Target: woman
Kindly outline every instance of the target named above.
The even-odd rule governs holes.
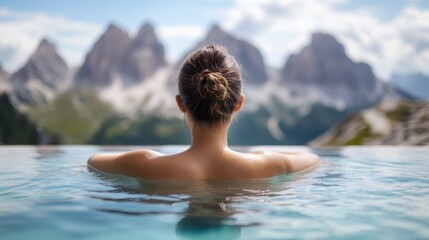
[[[119,154],[102,154],[93,156],[88,160],[88,165],[99,170],[112,173],[150,179],[225,179],[264,178],[305,169],[318,163],[319,159],[317,155],[306,153],[283,153],[263,151],[257,151],[249,153],[241,153],[229,149],[227,143],[227,134],[233,115],[241,109],[245,97],[241,92],[242,80],[239,66],[235,60],[224,47],[217,45],[212,45],[197,50],[189,55],[182,65],[178,79],[179,95],[175,96],[178,107],[184,114],[190,128],[192,140],[189,148],[184,152],[168,155],[149,150],[137,150]]]

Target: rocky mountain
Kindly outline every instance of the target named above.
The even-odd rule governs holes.
[[[257,48],[250,43],[244,40],[239,39],[228,33],[222,29],[217,25],[213,25],[207,34],[205,38],[196,45],[190,52],[207,45],[214,44],[220,44],[224,46],[228,49],[229,53],[235,57],[239,64],[242,68],[242,75],[245,84],[257,85],[261,85],[268,80],[268,76],[265,63],[261,53]],[[185,58],[184,56],[178,64],[180,65]]]
[[[293,94],[298,96],[313,95],[318,95],[327,102],[332,102],[329,104],[342,105],[346,107],[359,108],[370,106],[378,101],[382,94],[382,82],[375,77],[371,68],[367,63],[355,63],[346,55],[344,47],[333,36],[323,33],[314,33],[311,38],[311,43],[307,46],[298,54],[294,54],[290,56],[282,70],[281,76],[282,82]]]
[[[397,120],[397,124],[393,125],[393,127],[389,133],[382,138],[381,144],[390,145],[429,145],[429,102],[426,101],[422,102],[418,102],[408,103],[408,105],[404,103],[405,106],[399,106],[391,115],[395,113],[399,115]],[[405,116],[400,116],[402,112]]]
[[[132,39],[126,32],[114,24],[110,24],[107,29],[96,42],[93,47],[87,55],[84,62],[75,75],[75,83],[79,86],[88,86],[100,89],[108,86],[112,83],[114,79],[119,79],[124,86],[127,86],[138,83],[152,74],[157,70],[166,64],[164,48],[157,38],[152,25],[146,22],[140,29],[136,37]]]
[[[149,23],[145,23],[140,29],[138,33],[126,50],[125,50],[123,58],[121,62],[119,71],[124,81],[124,85],[128,85],[137,83],[153,74],[158,69],[166,65],[166,59],[163,45],[159,41],[155,34],[154,27]]]
[[[343,121],[318,138],[312,141],[310,145],[321,146],[344,145],[364,145],[371,144],[394,145],[429,145],[429,102],[425,101],[402,101],[394,105],[390,105],[381,104],[373,108],[367,109],[349,116]]]
[[[79,86],[86,86],[98,88],[106,87],[112,83],[116,73],[117,73],[121,64],[125,51],[129,46],[132,40],[126,32],[114,24],[110,24],[107,29],[95,43],[93,47],[87,55],[82,66],[80,67],[75,76],[75,84]]]
[[[68,71],[68,67],[64,60],[57,52],[55,45],[46,39],[43,39],[38,46],[35,52],[30,57],[26,64],[16,72],[10,76],[9,83],[11,86],[11,94],[14,100],[20,103],[28,103],[30,104],[47,102],[61,86],[65,82]]]
[[[415,74],[404,75],[394,74],[390,80],[390,84],[420,99],[429,99],[429,76],[424,75],[420,73]]]

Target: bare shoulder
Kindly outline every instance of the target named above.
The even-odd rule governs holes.
[[[140,165],[144,165],[149,160],[164,155],[155,151],[144,149],[140,149],[122,153],[115,153],[97,154],[90,157],[88,161],[88,166],[95,169],[106,172],[118,174],[133,175],[132,173],[135,171],[136,167]]]
[[[250,153],[259,156],[264,161],[268,164],[281,169],[283,173],[300,171],[313,166],[317,164],[321,160],[316,154],[303,152],[278,152],[262,150],[257,150]]]
[[[118,154],[118,158],[125,160],[134,159],[132,160],[137,160],[152,159],[160,156],[164,156],[165,155],[156,151],[145,149],[137,149],[139,150],[135,150],[123,153],[119,155]]]

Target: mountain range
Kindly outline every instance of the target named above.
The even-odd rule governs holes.
[[[46,39],[43,39],[38,46],[35,52],[30,57],[24,66],[10,76],[9,80],[9,84],[11,87],[12,95],[15,99],[15,101],[28,104],[39,103],[45,103],[54,97],[55,92],[60,89],[65,79],[69,69],[67,65],[61,56],[57,52],[55,45],[50,42]]]
[[[88,52],[82,65],[77,68],[69,68],[54,46],[48,39],[43,39],[33,54],[24,66],[10,76],[0,70],[0,83],[2,76],[6,79],[7,91],[15,106],[31,115],[34,121],[40,123],[53,134],[61,135],[57,127],[65,120],[60,117],[67,108],[54,106],[71,106],[76,109],[75,115],[79,114],[78,108],[89,113],[89,103],[84,101],[99,101],[103,109],[112,108],[105,111],[115,113],[106,115],[104,121],[98,117],[90,129],[97,137],[88,136],[72,138],[64,135],[65,143],[101,143],[109,144],[107,131],[119,131],[126,122],[135,122],[129,126],[138,126],[139,131],[144,131],[145,127],[152,128],[167,129],[172,119],[178,122],[178,113],[173,100],[176,90],[176,77],[181,64],[187,53],[176,63],[166,62],[164,47],[156,35],[155,28],[149,23],[144,23],[135,36],[131,36],[117,25],[110,24]],[[262,55],[256,46],[227,32],[217,25],[212,25],[205,38],[198,42],[189,52],[209,44],[223,44],[237,60],[242,68],[246,98],[246,104],[239,124],[233,124],[231,132],[235,133],[233,144],[304,144],[340,121],[350,112],[371,106],[384,99],[398,101],[409,96],[376,77],[368,64],[355,62],[347,56],[343,45],[328,33],[316,33],[312,35],[310,43],[299,52],[290,56],[282,69],[275,69],[266,65]],[[176,133],[186,134],[181,129],[166,135],[156,143],[185,143],[186,137],[175,138],[180,142],[169,141]],[[116,143],[124,142],[128,143],[126,129],[120,131],[112,141]],[[259,134],[242,138],[239,134],[248,134],[249,127]],[[151,124],[155,120],[162,123],[156,125]],[[155,131],[149,138],[161,133]],[[47,115],[51,116],[48,121],[44,121]],[[91,117],[83,122],[91,122]],[[71,120],[78,117],[70,115]],[[80,95],[83,90],[86,97]],[[141,142],[150,144],[149,140]]]
[[[107,29],[95,43],[93,47],[87,55],[84,62],[75,75],[74,80],[77,86],[83,85],[98,88],[103,88],[109,86],[116,77],[120,77],[123,85],[130,86],[138,83],[154,73],[158,69],[166,65],[165,53],[163,45],[159,42],[151,24],[147,23],[142,26],[137,34],[134,38],[130,38],[128,34],[117,26],[110,24]]]
[[[291,55],[282,70],[282,83],[286,85],[295,95],[301,95],[308,96],[312,94],[322,92],[323,96],[327,97],[329,102],[336,103],[344,106],[361,108],[369,106],[377,102],[383,94],[383,82],[376,78],[371,68],[368,64],[360,62],[358,63],[354,62],[346,55],[344,47],[331,35],[324,33],[317,33],[312,35],[310,44],[302,49],[300,53]]]

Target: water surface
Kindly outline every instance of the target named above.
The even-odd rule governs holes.
[[[316,168],[303,172],[266,179],[231,181],[149,181],[103,174],[89,170],[86,166],[86,159],[94,153],[129,150],[135,147],[110,148],[75,146],[34,147],[17,147],[5,146],[0,148],[0,239],[288,239],[292,238],[323,239],[429,239],[429,148],[403,147],[357,147],[333,149],[281,148],[285,151],[296,150],[313,151],[321,155],[322,163]],[[172,153],[185,149],[179,146],[151,147],[165,153]]]

